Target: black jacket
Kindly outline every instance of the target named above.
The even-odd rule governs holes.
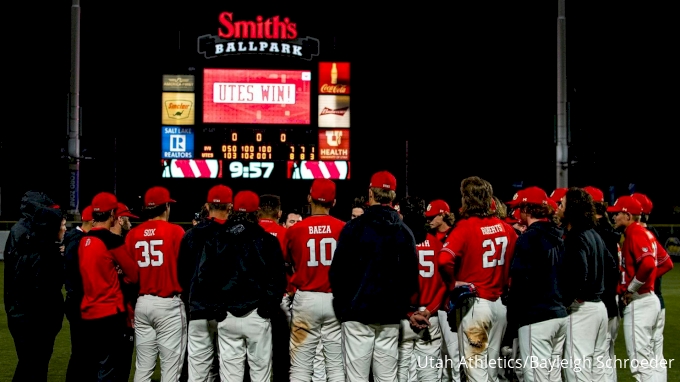
[[[203,219],[193,227],[186,231],[181,241],[178,259],[178,267],[179,281],[183,291],[183,295],[189,309],[189,320],[206,319],[214,319],[214,312],[210,304],[211,297],[209,287],[204,276],[198,272],[199,261],[203,252],[204,244],[221,229],[223,225],[211,219]]]
[[[206,303],[212,307],[214,317],[221,321],[229,314],[241,317],[255,309],[262,318],[270,318],[278,309],[287,284],[281,247],[277,239],[255,223],[237,218],[230,218],[217,233],[206,241],[199,262],[196,278],[207,282]]]
[[[336,316],[340,321],[356,321],[366,324],[398,324],[411,308],[412,297],[419,292],[418,277],[419,273],[415,239],[411,231],[401,220],[397,212],[389,206],[375,205],[368,208],[364,214],[346,224],[340,234],[339,239],[329,272],[329,278],[334,298],[333,303]]]
[[[66,314],[69,319],[80,318],[80,307],[84,293],[83,288],[82,277],[80,272],[78,256],[78,250],[80,242],[85,233],[81,229],[75,228],[66,232],[63,242],[65,248],[64,253],[64,283],[66,294],[65,304]]]
[[[511,265],[510,274],[511,281],[508,299],[508,330],[515,330],[522,326],[567,316],[567,311],[562,302],[562,277],[560,273],[565,251],[565,246],[562,237],[563,231],[552,222],[545,222],[539,221],[530,225],[523,234],[518,237]]]
[[[13,319],[33,315],[63,317],[63,296],[61,291],[63,284],[63,258],[59,250],[58,235],[63,215],[60,210],[48,207],[55,203],[42,192],[28,191],[23,197],[21,203],[22,218],[12,226],[4,251],[5,260],[4,283],[4,301],[6,314]]]
[[[566,232],[564,239],[566,251],[564,262],[564,269],[569,276],[565,283],[565,289],[563,293],[563,302],[567,307],[575,300],[601,302],[601,295],[604,290],[605,259],[611,256],[599,234],[593,228],[587,229],[572,228]],[[611,267],[614,263],[608,262]]]
[[[599,219],[595,229],[602,239],[608,251],[605,255],[604,264],[604,289],[601,298],[607,309],[609,318],[617,317],[619,313],[616,297],[617,295],[617,287],[621,280],[621,273],[619,267],[619,244],[621,240],[621,234],[614,229],[604,216]]]

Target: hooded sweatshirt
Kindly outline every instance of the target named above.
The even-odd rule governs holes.
[[[417,295],[419,288],[419,272],[415,241],[413,233],[401,220],[397,212],[389,206],[375,205],[368,208],[364,214],[348,222],[341,232],[329,273],[329,278],[334,298],[334,311],[340,321],[356,321],[365,324],[398,324],[412,308],[413,297]]]

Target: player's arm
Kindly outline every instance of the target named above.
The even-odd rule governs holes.
[[[657,259],[657,272],[656,276],[657,278],[662,276],[669,271],[674,267],[672,260],[667,252],[663,246],[657,241],[656,243]]]
[[[126,245],[122,245],[110,250],[111,253],[114,258],[115,262],[119,265],[122,270],[125,277],[130,283],[137,283],[139,280],[139,267],[137,262],[133,260],[128,250]]]
[[[626,289],[629,292],[637,292],[650,278],[657,265],[652,243],[646,235],[640,234],[630,238],[629,239],[633,240],[633,255],[637,264],[637,269],[634,278],[629,283]]]
[[[281,301],[281,297],[286,291],[287,281],[285,275],[284,265],[280,242],[273,235],[265,234],[263,242],[262,251],[258,254],[264,264],[262,286],[264,300],[260,307],[265,309],[264,317],[272,317],[266,314],[272,314],[274,309],[278,308]]]
[[[448,290],[453,290],[459,281],[456,280],[454,272],[456,263],[463,252],[466,234],[464,226],[458,225],[453,229],[443,245],[438,257],[438,267],[443,280],[447,286]]]

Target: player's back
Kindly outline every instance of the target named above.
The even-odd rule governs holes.
[[[179,225],[162,220],[149,220],[130,230],[126,238],[126,243],[128,250],[139,265],[139,273],[140,295],[150,294],[160,297],[171,297],[182,292],[178,275],[177,260],[181,241],[185,230]]]
[[[495,217],[471,217],[459,221],[447,239],[442,250],[454,254],[459,265],[455,280],[469,282],[474,284],[480,297],[491,300],[495,300],[502,294],[507,280],[509,267],[517,238],[515,231],[506,223]]]
[[[440,304],[443,302],[446,288],[440,273],[437,268],[438,260],[437,258],[440,254],[442,244],[435,235],[428,233],[424,241],[416,245],[416,250],[418,254],[419,262],[420,306],[426,306],[428,310],[433,311],[440,308]]]
[[[293,264],[294,272],[290,282],[298,289],[305,291],[323,292],[327,293],[331,292],[330,283],[328,279],[328,274],[339,236],[345,222],[329,215],[313,215],[304,219],[287,230],[286,237],[286,259]]]
[[[264,230],[277,238],[282,247],[285,254],[285,237],[287,229],[279,224],[274,220],[263,218],[259,220],[259,224]]]

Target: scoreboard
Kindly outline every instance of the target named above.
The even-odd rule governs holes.
[[[313,179],[317,178],[350,179],[350,62],[315,62],[301,69],[242,68],[207,67],[190,74],[163,74],[161,134],[161,161],[164,178]]]

